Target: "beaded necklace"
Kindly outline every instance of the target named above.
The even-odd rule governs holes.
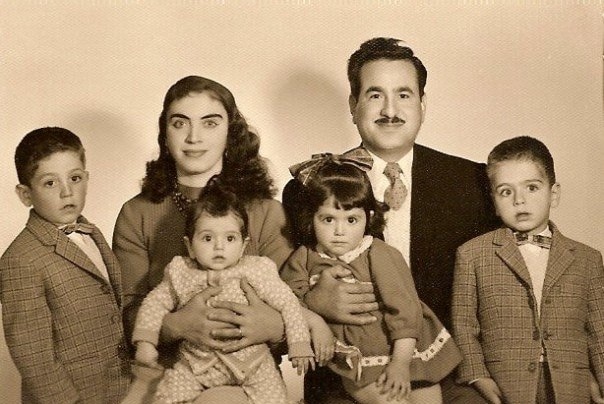
[[[171,197],[175,204],[179,212],[184,216],[186,216],[186,213],[189,207],[195,203],[198,199],[191,199],[185,196],[178,188],[178,184],[175,183],[174,189],[172,193],[171,192]]]

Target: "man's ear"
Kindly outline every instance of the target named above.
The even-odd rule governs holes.
[[[195,255],[193,250],[191,240],[186,236],[184,236],[183,239],[184,242],[188,252],[189,256],[191,259],[195,259]]]
[[[349,109],[352,116],[352,120],[354,124],[356,124],[355,113],[355,111],[357,103],[357,99],[351,94],[350,93],[348,101],[349,105]]]
[[[552,184],[551,193],[551,200],[550,207],[554,208],[558,206],[560,201],[561,193],[561,188],[560,184],[556,182],[553,186]]]
[[[31,207],[32,205],[31,194],[31,190],[29,186],[21,184],[18,184],[15,189],[15,191],[19,198],[22,203],[27,207]]]

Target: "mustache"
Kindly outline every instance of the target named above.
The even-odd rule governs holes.
[[[395,116],[391,118],[388,117],[380,118],[375,121],[375,123],[380,124],[393,124],[404,123],[406,122],[402,119],[396,116]]]

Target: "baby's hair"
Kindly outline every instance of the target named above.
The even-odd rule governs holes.
[[[58,127],[44,127],[32,131],[25,135],[18,145],[16,149],[14,158],[19,182],[21,184],[29,186],[34,175],[39,166],[40,161],[57,152],[72,151],[78,153],[81,161],[85,166],[85,150],[78,136],[66,129]]]
[[[233,213],[241,222],[241,226],[240,230],[244,239],[248,237],[248,216],[244,205],[237,196],[233,188],[222,183],[219,177],[215,174],[208,182],[202,191],[198,201],[189,209],[187,216],[185,234],[191,241],[195,233],[196,224],[198,219],[205,213],[213,217],[223,217]]]
[[[532,161],[543,168],[550,185],[556,184],[556,180],[553,157],[545,144],[537,139],[527,136],[519,136],[504,141],[497,145],[490,153],[487,160],[487,173],[491,183],[496,170],[497,163],[511,160]]]
[[[307,247],[314,248],[317,242],[313,224],[313,217],[320,207],[330,196],[334,196],[335,204],[334,208],[348,210],[354,208],[360,208],[364,210],[367,220],[365,235],[381,236],[385,225],[384,213],[388,208],[375,199],[370,181],[365,172],[353,165],[331,160],[325,162],[307,182],[299,199],[298,216],[295,222],[296,228],[294,230],[300,238],[300,242]]]

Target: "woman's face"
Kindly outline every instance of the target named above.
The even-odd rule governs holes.
[[[212,93],[207,91],[200,93],[192,93],[171,103],[166,114],[166,145],[171,155],[175,161],[178,178],[199,176],[206,179],[215,174],[219,174],[222,169],[223,154],[226,148],[228,129],[229,125],[227,112],[222,103],[214,97]]]

